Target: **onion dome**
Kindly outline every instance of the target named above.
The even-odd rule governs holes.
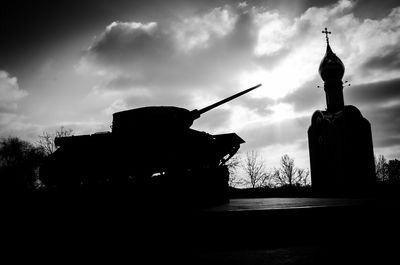
[[[330,34],[330,31],[329,33],[325,27],[325,31],[321,32],[326,34],[327,47],[326,52],[326,53],[321,62],[319,68],[319,73],[324,82],[341,80],[344,74],[345,69],[344,65],[340,59],[333,52],[329,44],[328,34]]]

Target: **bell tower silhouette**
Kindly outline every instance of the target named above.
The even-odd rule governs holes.
[[[312,115],[311,124],[308,130],[308,134],[312,187],[314,192],[321,196],[358,196],[368,194],[372,189],[375,179],[375,166],[371,130],[371,126],[367,119],[364,118],[359,110],[354,106],[344,104],[343,87],[342,79],[344,75],[345,69],[344,65],[340,59],[332,50],[330,46],[328,34],[332,34],[325,28],[323,32],[326,36],[326,52],[319,66],[319,73],[324,83],[324,89],[326,96],[326,103],[327,107],[325,111],[318,110]]]

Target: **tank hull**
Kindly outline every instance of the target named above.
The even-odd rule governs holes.
[[[171,200],[182,200],[182,198],[195,204],[207,205],[213,203],[220,203],[228,200],[228,186],[229,172],[224,164],[226,160],[236,153],[240,146],[244,141],[234,133],[218,135],[213,135],[203,132],[189,129],[179,133],[175,132],[163,137],[154,137],[138,134],[126,137],[112,133],[75,136],[58,138],[57,142],[60,146],[40,169],[40,178],[47,186],[64,191],[93,190],[118,193],[122,192],[129,193],[138,198],[161,198]],[[143,141],[147,139],[154,139],[151,141]]]

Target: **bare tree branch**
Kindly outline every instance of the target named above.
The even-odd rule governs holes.
[[[268,183],[271,175],[266,172],[265,165],[262,159],[258,153],[256,151],[252,150],[252,151],[247,152],[244,160],[242,164],[242,167],[245,173],[245,177],[244,182],[247,186],[248,185],[253,188],[265,187]]]
[[[54,143],[55,136],[56,137],[64,137],[73,135],[73,130],[71,129],[67,129],[63,126],[62,126],[57,130],[56,129],[55,133],[51,133],[44,131],[39,137],[39,139],[37,143],[37,146],[42,149],[46,156],[53,154],[57,148],[56,147]]]
[[[308,169],[305,169],[297,168],[297,174],[294,181],[296,185],[304,186],[308,186],[311,185],[310,177],[310,173]]]
[[[295,167],[294,160],[286,154],[281,157],[281,165],[279,169],[274,169],[273,177],[273,181],[276,186],[307,186],[311,185],[310,174],[309,169],[303,169]]]
[[[240,159],[240,155],[241,154],[237,153],[226,162],[226,166],[228,167],[229,172],[229,176],[228,185],[231,187],[238,187],[244,185],[244,184],[243,180],[239,177],[238,172],[237,172],[239,168],[241,163]]]

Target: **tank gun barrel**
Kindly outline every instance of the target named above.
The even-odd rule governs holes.
[[[232,100],[249,92],[261,86],[261,84],[259,84],[257,85],[245,90],[231,96],[215,103],[203,108],[199,110],[196,109],[191,112],[194,114],[194,119],[197,119],[202,114],[223,104]]]

